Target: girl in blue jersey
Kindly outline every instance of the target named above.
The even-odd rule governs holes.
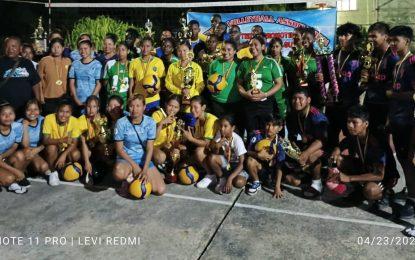
[[[17,149],[22,137],[22,127],[21,123],[14,122],[15,118],[15,113],[13,107],[9,105],[0,106],[0,185],[8,187],[8,190],[19,194],[26,193],[27,188],[18,184],[18,182],[24,180],[25,176],[22,170],[22,165],[25,159],[22,155],[16,154]]]
[[[161,195],[165,192],[165,185],[162,177],[152,162],[151,159],[153,155],[154,143],[156,136],[156,123],[152,118],[144,115],[145,105],[145,100],[142,95],[137,94],[128,99],[127,106],[131,115],[119,118],[116,124],[114,134],[115,148],[117,155],[117,161],[114,168],[113,173],[115,180],[123,182],[119,192],[121,196],[126,196],[126,191],[130,183],[135,179],[140,179],[144,182],[150,182],[152,186],[152,194]]]
[[[17,153],[23,153],[26,160],[24,165],[25,167],[30,166],[35,172],[40,173],[44,173],[49,179],[49,183],[51,186],[55,186],[59,185],[59,179],[57,171],[51,172],[49,168],[48,163],[38,154],[44,149],[44,145],[41,143],[42,139],[42,129],[43,125],[44,117],[40,115],[40,106],[37,100],[33,99],[28,101],[26,105],[25,114],[25,118],[19,119],[18,122],[22,124],[23,129],[22,142],[23,150]]]

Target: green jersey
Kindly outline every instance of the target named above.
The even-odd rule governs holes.
[[[214,101],[221,103],[234,103],[240,100],[241,98],[238,90],[236,78],[238,64],[235,61],[231,62],[225,61],[221,59],[216,59],[210,64],[209,69],[209,76],[215,73],[222,75],[226,79],[227,85],[223,90],[218,93],[212,93],[211,96]]]
[[[248,90],[253,88],[252,84],[251,79],[252,72],[255,72],[257,80],[256,81],[256,88],[262,91],[262,92],[266,92],[273,88],[277,79],[283,76],[282,70],[280,65],[278,65],[276,61],[268,57],[264,57],[260,62],[258,62],[252,59],[248,60],[244,60],[240,65],[237,73],[237,77],[243,80],[243,87]]]
[[[128,93],[129,86],[128,69],[126,65],[122,64],[118,61],[117,62],[105,71],[103,79],[108,81],[107,84],[107,90],[108,96],[116,95],[120,96],[123,100],[124,102],[124,109],[126,104]]]

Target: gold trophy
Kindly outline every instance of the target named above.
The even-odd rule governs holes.
[[[217,48],[212,54],[208,54],[206,53],[202,54],[201,63],[205,64],[209,64],[214,60],[223,56],[220,48]]]
[[[299,164],[300,157],[302,153],[302,152],[295,142],[291,142],[288,138],[282,139],[281,137],[280,142],[281,146],[285,154]],[[305,164],[307,165],[300,165],[300,169],[303,171],[307,169],[309,165]]]
[[[178,36],[180,40],[185,40],[190,39],[191,35],[189,28],[187,25],[187,22],[185,16],[184,18],[184,14],[182,14],[181,18],[179,20],[180,27],[180,31],[178,32]]]
[[[44,29],[42,23],[42,16],[40,16],[38,20],[38,25],[33,34],[34,44],[35,45],[34,47],[36,54],[40,55],[46,52],[47,48],[47,33]]]
[[[110,157],[111,153],[109,144],[111,140],[111,132],[109,128],[108,127],[108,121],[106,117],[102,116],[98,118],[95,118],[93,122],[94,126],[94,130],[96,138],[97,143],[103,146],[103,153],[106,157]]]
[[[369,42],[366,44],[366,48],[365,53],[362,58],[363,60],[363,64],[362,75],[363,75],[360,80],[360,84],[366,84],[368,81],[369,76],[365,74],[368,74],[372,66],[373,60],[372,54],[374,50],[374,46],[373,42]]]
[[[255,71],[256,70],[252,70],[251,72],[250,83],[252,91],[252,94],[258,94],[260,93],[260,89],[258,87],[258,76]]]
[[[176,121],[176,125],[174,129],[174,135],[171,143],[167,145],[168,153],[170,155],[170,159],[168,165],[169,169],[165,179],[166,183],[176,183],[177,181],[177,176],[175,173],[176,167],[181,158],[180,151],[180,143],[182,139],[182,129],[184,128],[185,124],[183,120],[180,119]]]
[[[307,73],[308,66],[306,60],[305,62],[305,57],[304,48],[300,48],[297,53],[294,54],[296,58],[295,58],[297,69],[297,76],[299,79],[299,86],[302,87],[308,87],[307,76],[308,78],[308,71]]]
[[[149,37],[153,38],[154,32],[152,30],[153,25],[151,21],[149,20],[151,19],[147,19],[147,20],[144,26],[146,30],[145,34]]]
[[[193,85],[194,81],[194,77],[195,77],[193,68],[190,66],[184,70],[182,89],[190,89]],[[185,95],[183,95],[182,100],[182,104],[185,105],[190,105],[190,98],[191,98],[189,94]]]

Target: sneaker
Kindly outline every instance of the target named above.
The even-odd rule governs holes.
[[[404,234],[411,237],[415,237],[415,227],[411,227],[413,228],[408,228],[404,230]]]
[[[261,183],[258,181],[254,181],[249,188],[247,192],[249,196],[250,195],[255,195],[260,189],[261,191],[262,186],[261,188]]]
[[[19,184],[18,185],[22,187],[25,187],[26,189],[30,187],[31,185],[30,181],[26,178],[25,178],[17,183]]]
[[[27,188],[19,185],[20,184],[15,183],[11,184],[8,188],[8,191],[17,193],[18,194],[22,194],[27,192]]]
[[[303,191],[303,195],[307,198],[314,198],[322,194],[321,193],[321,192],[316,189],[310,185],[311,186],[309,186],[305,189]]]
[[[226,184],[226,178],[220,178],[220,180],[218,184],[217,184],[215,188],[215,192],[221,195],[223,194],[223,188]]]
[[[199,188],[208,188],[211,184],[215,182],[216,178],[216,176],[214,175],[206,175],[203,179],[196,184],[196,187]]]
[[[412,201],[408,200],[407,199],[405,205],[401,208],[399,212],[400,218],[405,220],[414,218],[414,203]]]
[[[58,177],[58,173],[59,172],[55,171],[51,173],[50,173],[48,182],[50,186],[58,186],[60,184],[59,175]]]

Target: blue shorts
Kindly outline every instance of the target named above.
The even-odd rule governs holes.
[[[143,167],[145,162],[145,158],[142,159],[132,158],[133,161],[138,164],[141,168]],[[118,158],[117,157],[116,162],[123,162],[129,164],[129,162],[122,158]],[[154,163],[151,161],[150,160],[149,166],[148,168],[150,169],[154,167],[155,167]]]

